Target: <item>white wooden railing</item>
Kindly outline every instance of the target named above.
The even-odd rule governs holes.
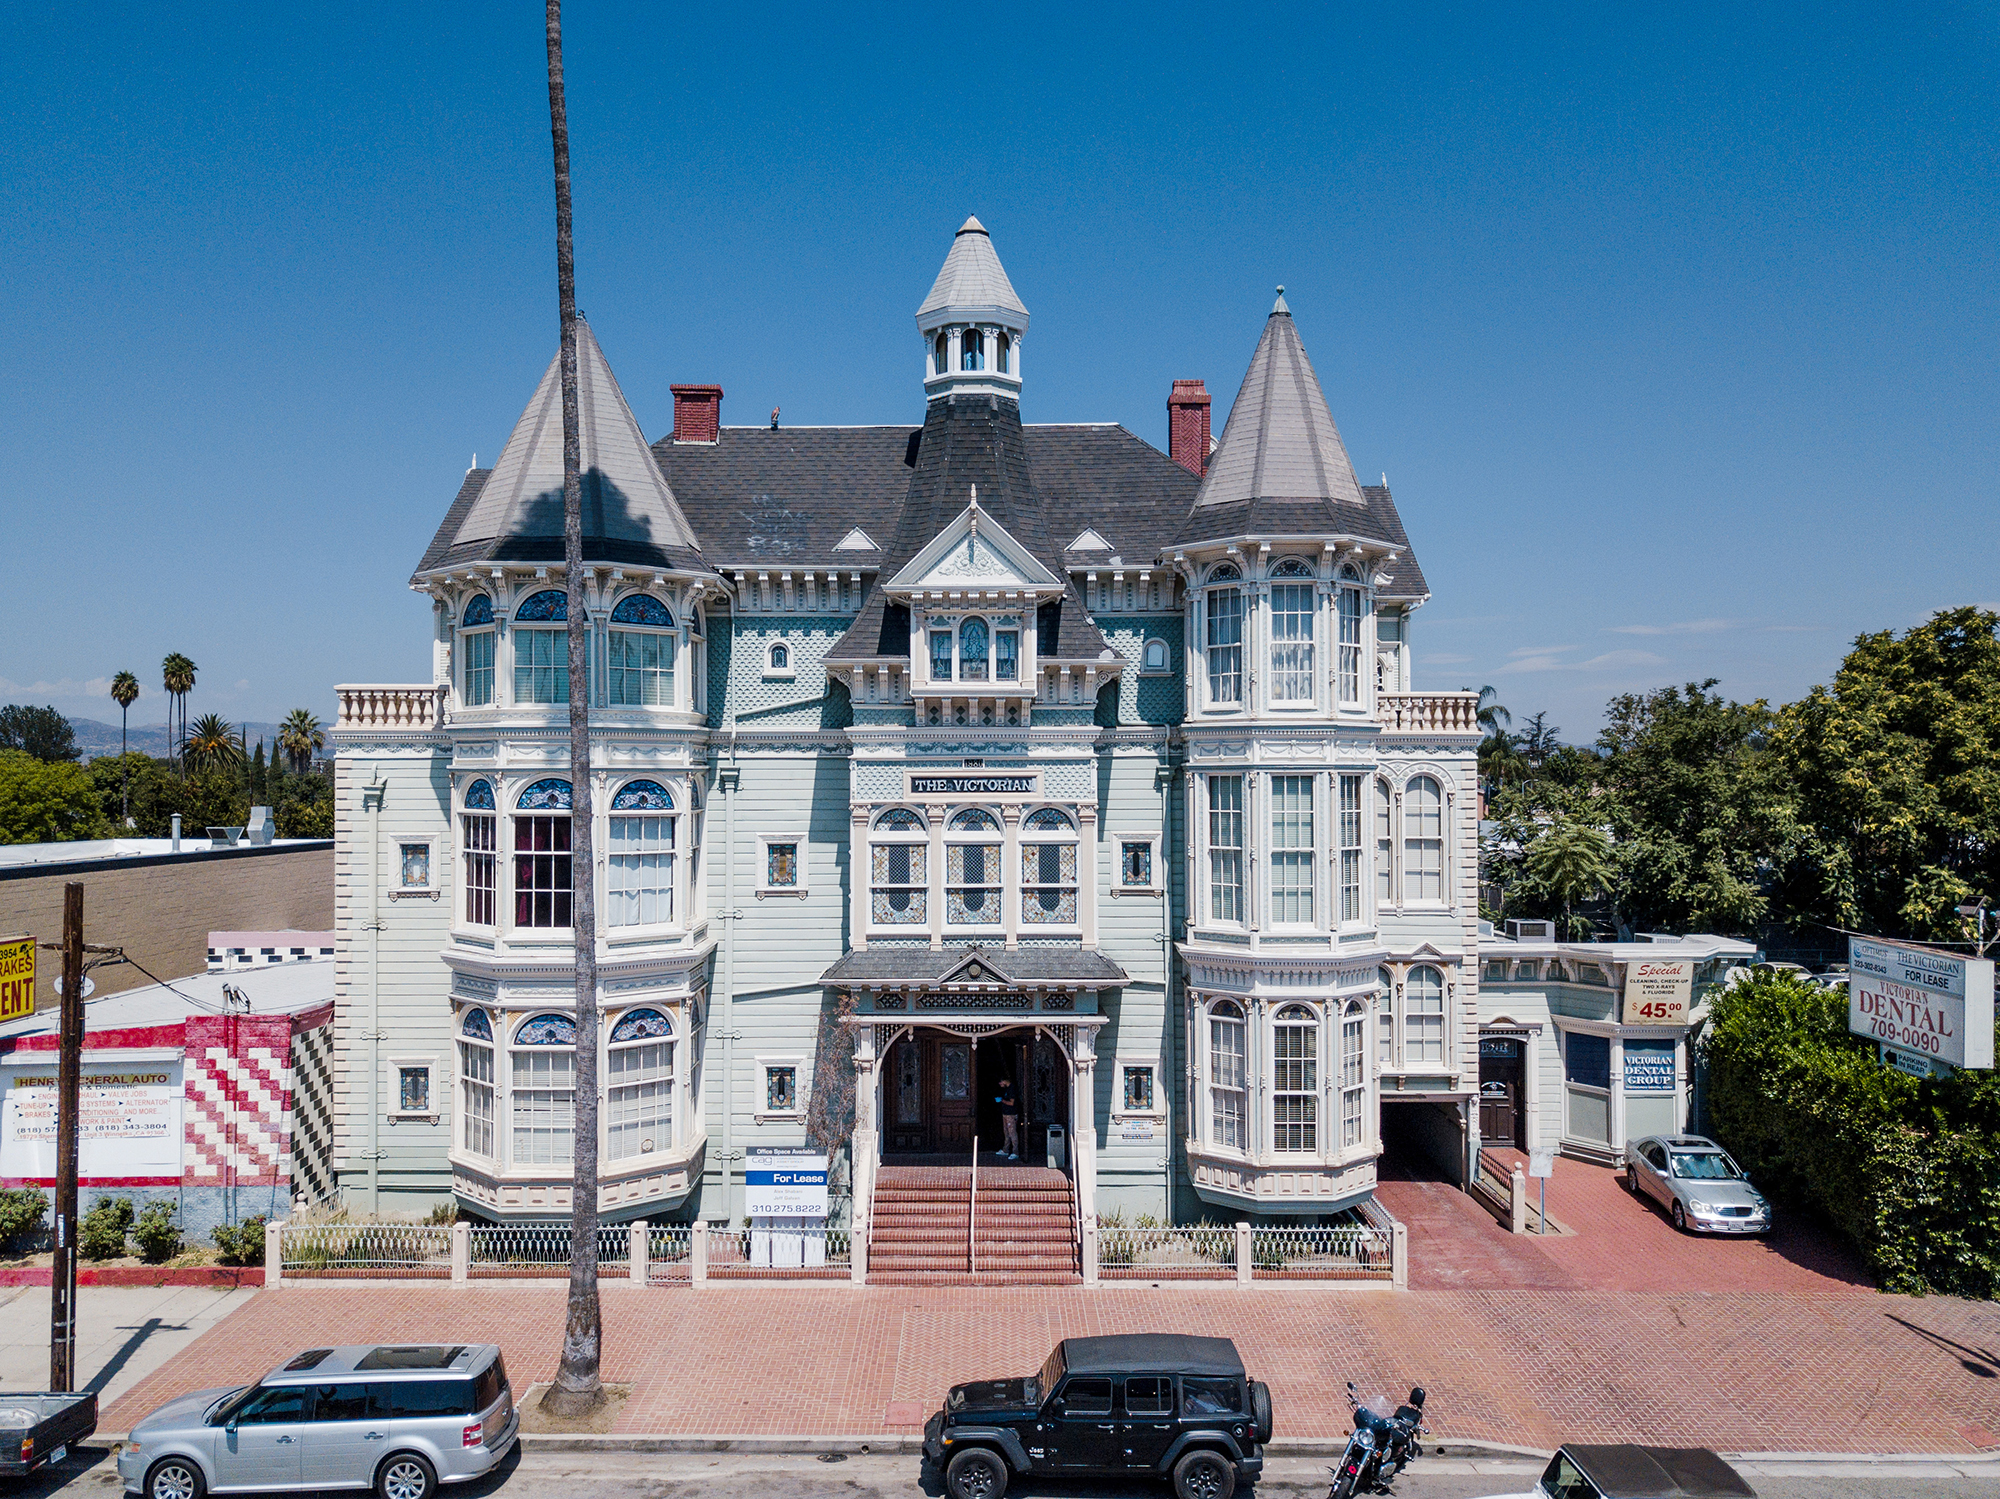
[[[1382,693],[1377,695],[1377,718],[1385,728],[1402,732],[1439,733],[1480,733],[1481,729],[1477,719],[1479,694],[1474,692]]]
[[[340,711],[334,728],[338,730],[358,729],[373,730],[394,729],[428,731],[441,726],[446,687],[439,685],[395,685],[350,684],[336,686]]]

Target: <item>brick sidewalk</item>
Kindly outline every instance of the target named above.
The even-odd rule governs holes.
[[[1394,1391],[1420,1381],[1431,1389],[1431,1418],[1440,1435],[1550,1447],[1562,1440],[1640,1440],[1738,1450],[1968,1452],[2000,1446],[2000,1312],[1992,1304],[1854,1293],[1562,1289],[1347,1291],[1277,1285],[988,1290],[822,1287],[637,1288],[607,1282],[605,1378],[634,1386],[619,1429],[660,1434],[865,1434],[914,1428],[954,1380],[1033,1368],[1060,1336],[1164,1329],[1231,1336],[1273,1392],[1282,1436],[1334,1436],[1346,1428],[1343,1381]],[[315,1341],[493,1340],[502,1343],[517,1390],[552,1374],[562,1323],[561,1285],[300,1285],[262,1293],[104,1412],[102,1429],[117,1432],[175,1392],[250,1379]]]

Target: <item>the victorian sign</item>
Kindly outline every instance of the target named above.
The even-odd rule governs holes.
[[[1990,1069],[1994,1063],[1994,962],[1904,943],[1850,937],[1849,1030],[1879,1042],[1893,1063],[1907,1057],[1960,1068]]]
[[[1036,793],[1037,776],[1031,773],[1014,775],[930,775],[912,774],[910,778],[910,793],[912,797],[935,796],[959,797],[1030,796]]]

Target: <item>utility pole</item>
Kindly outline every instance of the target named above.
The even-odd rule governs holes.
[[[50,1391],[67,1393],[75,1388],[77,1256],[76,1232],[78,1189],[81,1060],[84,1036],[84,1002],[83,883],[71,882],[65,888],[58,1082],[57,1167],[55,1198],[55,1242],[52,1281]]]

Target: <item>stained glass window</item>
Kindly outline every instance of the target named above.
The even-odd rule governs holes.
[[[1028,836],[1021,845],[1022,921],[1029,924],[1072,925],[1078,921],[1077,902],[1078,862],[1073,823],[1066,813],[1054,808],[1041,808],[1024,819],[1024,831]]]
[[[572,788],[569,781],[558,778],[546,778],[532,783],[517,798],[517,808],[523,810],[570,810],[572,803]]]
[[[672,1036],[672,1026],[666,1015],[655,1009],[641,1008],[630,1011],[621,1018],[613,1030],[610,1039],[613,1044],[644,1039],[668,1038]]]
[[[767,861],[766,884],[775,889],[795,888],[798,883],[798,845],[794,842],[772,842],[767,845]]]
[[[979,809],[966,809],[956,814],[949,823],[949,829],[963,831],[986,831],[997,830],[999,824],[991,814]]]
[[[999,681],[1017,681],[1019,675],[1018,652],[1018,630],[1000,630],[995,633],[995,679]]]
[[[895,808],[884,812],[876,819],[875,826],[878,830],[889,831],[921,831],[925,825],[921,815],[908,809]]]
[[[494,616],[491,599],[483,593],[474,595],[468,602],[463,612],[462,625],[467,628],[490,625],[494,622]]]
[[[986,680],[988,673],[988,628],[984,621],[977,619],[964,621],[959,634],[959,676],[965,680]]]
[[[876,923],[922,925],[926,919],[927,850],[923,844],[877,844],[871,850],[872,914]]]
[[[483,1009],[475,1007],[467,1010],[461,1027],[462,1034],[470,1038],[488,1041],[492,1041],[492,1032],[489,1017]]]
[[[534,594],[515,608],[514,617],[516,621],[567,622],[567,595],[563,590],[549,589]]]
[[[559,1014],[543,1014],[532,1017],[521,1025],[514,1038],[514,1044],[518,1046],[574,1046],[576,1037],[575,1022],[570,1016]]]
[[[672,811],[674,806],[671,794],[663,785],[651,780],[635,780],[626,784],[613,798],[612,811],[636,810],[657,811]]]
[[[1125,888],[1150,889],[1152,882],[1152,846],[1150,841],[1126,841],[1121,844],[1121,885]]]
[[[1042,808],[1029,815],[1025,822],[1024,826],[1030,830],[1071,831],[1074,825],[1069,817],[1063,812],[1053,808]]]
[[[671,628],[675,624],[671,613],[663,603],[647,594],[635,593],[624,598],[613,609],[611,619],[613,623],[633,624],[659,628]]]
[[[463,805],[468,810],[494,810],[495,806],[494,794],[490,782],[482,778],[474,781],[466,788]]]

